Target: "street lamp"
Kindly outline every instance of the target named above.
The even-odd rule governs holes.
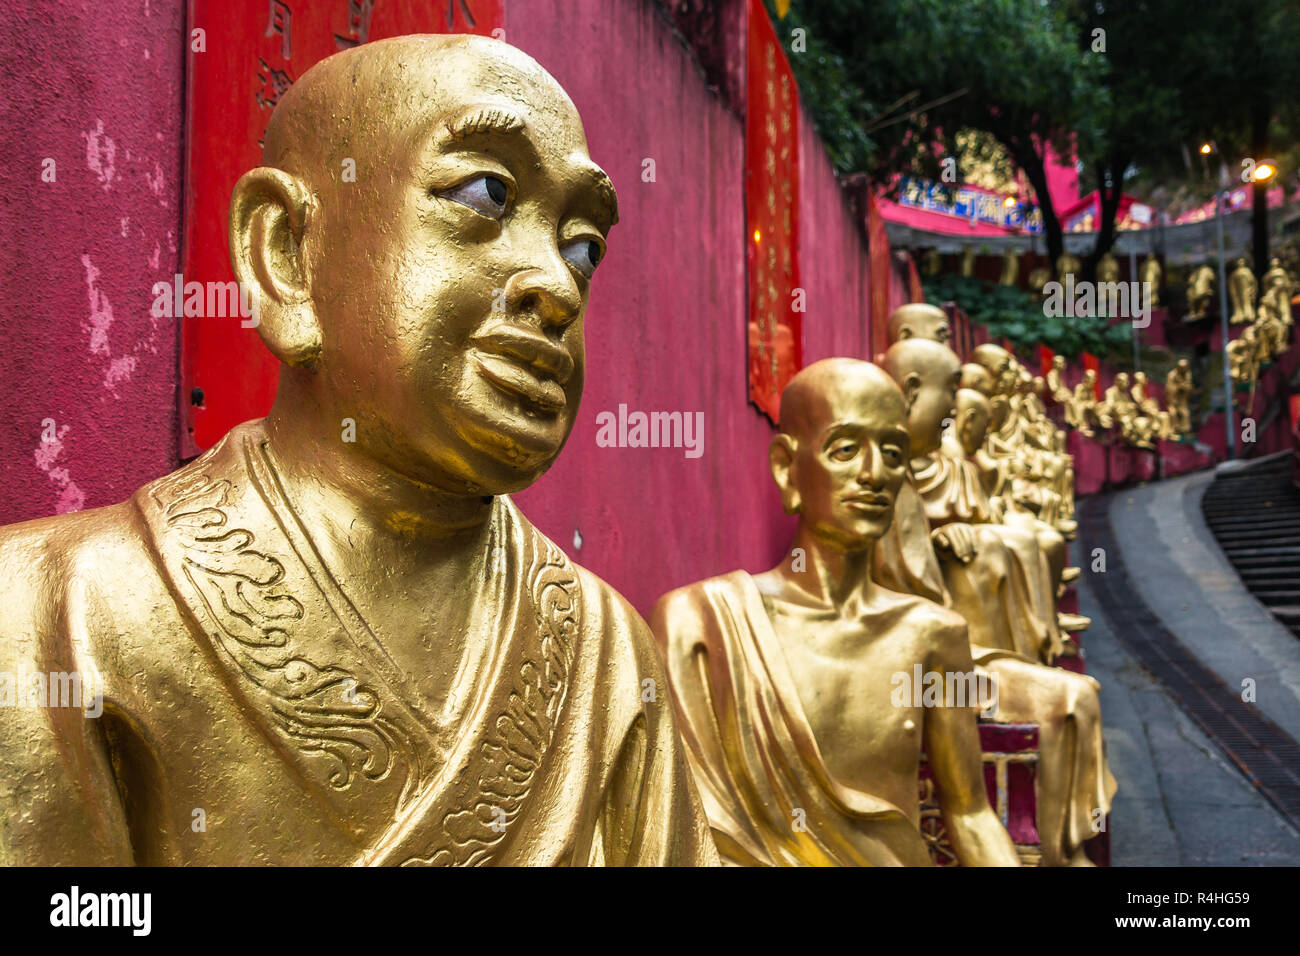
[[[1219,183],[1215,195],[1215,213],[1218,260],[1218,284],[1222,343],[1226,436],[1225,451],[1228,459],[1236,458],[1234,416],[1234,394],[1228,350],[1230,336],[1227,297],[1223,223],[1222,219],[1224,198],[1229,182],[1227,170],[1220,156],[1220,170]],[[1201,145],[1201,155],[1208,155],[1214,151],[1214,145],[1208,142]]]

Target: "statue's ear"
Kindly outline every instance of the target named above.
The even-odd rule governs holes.
[[[251,295],[257,328],[265,344],[278,359],[292,366],[311,366],[317,361],[321,348],[321,328],[311,297],[303,253],[303,241],[310,229],[315,200],[307,186],[296,177],[275,168],[258,167],[242,175],[233,191],[229,221],[229,239],[232,263],[237,280]]]
[[[780,433],[773,437],[769,447],[769,462],[772,476],[780,491],[784,511],[788,514],[797,514],[801,507],[801,502],[795,485],[793,472],[796,447],[794,440],[788,435]]]
[[[904,377],[903,384],[903,390],[907,408],[909,412],[912,408],[923,383],[921,375],[914,371],[909,373]]]

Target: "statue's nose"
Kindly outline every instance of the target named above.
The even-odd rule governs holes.
[[[545,261],[515,273],[508,282],[506,289],[507,305],[512,314],[534,314],[545,328],[563,330],[581,314],[582,302],[581,294],[568,264],[556,248],[545,254]]]

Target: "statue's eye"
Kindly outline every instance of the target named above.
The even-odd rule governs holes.
[[[566,244],[561,247],[561,253],[565,259],[587,278],[591,277],[602,256],[602,250],[600,244],[594,240],[586,239],[580,239]]]
[[[456,187],[439,193],[440,196],[469,207],[479,213],[493,219],[500,219],[505,212],[509,194],[507,185],[499,178],[489,175],[481,175]]]
[[[902,459],[902,450],[895,446],[884,446],[882,449],[882,454],[886,461],[893,465],[900,463]]]
[[[834,460],[840,462],[850,461],[857,456],[858,447],[855,443],[845,441],[836,443],[830,450],[830,457]]]

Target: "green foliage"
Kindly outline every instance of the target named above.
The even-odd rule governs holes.
[[[1039,343],[1072,360],[1085,350],[1101,357],[1117,354],[1129,345],[1131,332],[1127,324],[1108,325],[1107,319],[1096,317],[1056,317],[1045,315],[1042,305],[1036,297],[1019,289],[972,277],[950,274],[925,279],[925,288],[928,301],[936,305],[951,301],[957,303],[973,322],[985,327],[994,339],[1006,337],[1018,351],[1027,351]]]

